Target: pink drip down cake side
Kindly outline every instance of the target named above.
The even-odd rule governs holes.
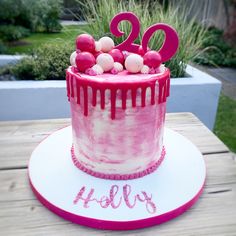
[[[115,75],[105,73],[101,75],[93,76],[78,72],[74,67],[67,68],[67,94],[71,109],[73,139],[72,156],[72,160],[76,166],[87,173],[97,177],[109,179],[131,179],[141,177],[154,171],[161,163],[165,155],[165,151],[163,147],[163,137],[166,108],[166,99],[169,95],[170,83],[170,75],[169,70],[165,68],[164,72],[157,74],[131,74],[127,71],[123,71]]]

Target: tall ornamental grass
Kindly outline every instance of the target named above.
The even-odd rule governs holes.
[[[183,3],[178,5],[182,7],[173,6],[171,3],[164,7],[157,2],[153,1],[138,1],[132,0],[128,1],[122,0],[100,0],[96,1],[92,0],[87,0],[84,6],[86,10],[84,18],[89,22],[88,28],[86,28],[86,32],[91,34],[97,39],[106,35],[112,37],[116,45],[125,40],[130,31],[130,24],[127,22],[120,22],[120,29],[126,34],[118,39],[110,33],[109,24],[112,18],[118,13],[126,11],[131,11],[138,16],[141,23],[141,28],[139,38],[134,42],[140,44],[143,33],[149,26],[159,22],[166,23],[174,27],[178,33],[180,41],[178,52],[170,61],[166,62],[166,66],[170,68],[172,77],[181,77],[185,75],[186,64],[193,60],[200,53],[200,50],[206,37],[206,29],[200,25],[196,24],[194,18],[190,19],[187,19],[189,8],[183,7]],[[153,34],[153,36],[149,43],[149,47],[153,50],[158,50],[161,46],[165,35],[160,31]]]

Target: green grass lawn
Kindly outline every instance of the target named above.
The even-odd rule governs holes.
[[[215,126],[214,131],[214,132],[230,149],[232,151],[236,153],[236,101],[226,96],[222,95],[221,94],[219,102],[218,109]]]
[[[50,43],[55,43],[55,42],[59,43],[70,42],[74,44],[76,36],[86,30],[87,25],[78,25],[80,26],[75,25],[71,25],[67,26],[63,26],[62,32],[58,33],[49,33],[51,34],[45,33],[32,33],[29,37],[21,39],[19,42],[15,43],[17,45],[13,45],[9,46],[7,53],[10,54],[29,54],[33,51],[32,50],[38,47],[43,44]]]

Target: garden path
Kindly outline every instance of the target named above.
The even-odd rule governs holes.
[[[228,68],[220,67],[214,68],[216,67],[209,67],[205,66],[193,65],[195,66],[201,70],[202,70],[207,73],[216,78],[222,82],[222,93],[227,96],[235,100],[236,100],[236,68]]]

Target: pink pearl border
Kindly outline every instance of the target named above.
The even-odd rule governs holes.
[[[166,152],[164,145],[161,152],[161,155],[157,162],[152,166],[142,171],[136,173],[128,174],[106,174],[94,171],[90,169],[89,169],[80,163],[76,156],[74,152],[74,148],[72,145],[71,152],[72,160],[75,166],[86,173],[98,178],[116,180],[127,180],[139,178],[152,173],[153,172],[158,168],[164,159]]]

